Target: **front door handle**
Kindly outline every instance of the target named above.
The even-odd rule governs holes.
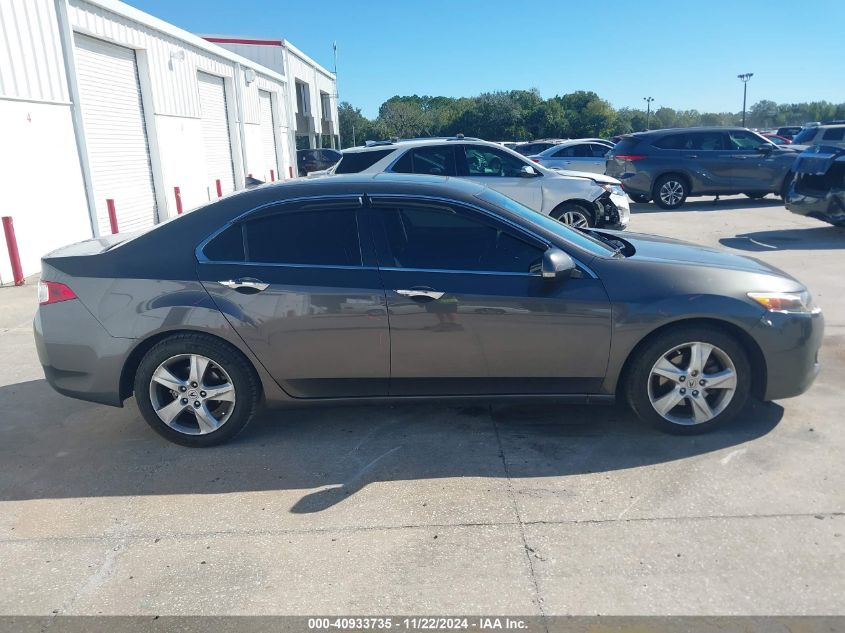
[[[264,291],[269,285],[269,284],[253,278],[240,278],[235,280],[224,280],[217,282],[220,284],[228,288],[241,292],[251,293]]]
[[[439,300],[445,294],[444,292],[427,289],[416,288],[405,290],[401,289],[395,291],[399,295],[414,299],[421,299],[425,298],[435,300]]]
[[[749,157],[745,155],[733,155],[732,158],[741,160],[745,160]]]

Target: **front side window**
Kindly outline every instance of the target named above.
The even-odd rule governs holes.
[[[465,149],[468,172],[469,177],[519,177],[525,163],[508,153],[497,149],[485,146],[466,145]]]
[[[397,173],[408,173],[447,176],[456,176],[455,146],[435,146],[419,147],[408,151],[397,161],[391,170]]]
[[[771,145],[768,141],[750,132],[740,130],[738,131],[729,131],[728,134],[730,142],[730,148],[736,150],[753,150],[766,145]]]
[[[527,241],[472,213],[452,208],[409,205],[409,206],[380,210],[385,232],[389,260],[382,265],[398,268],[455,271],[474,271],[516,273],[537,273],[540,269],[544,249]]]
[[[212,240],[204,249],[204,254],[209,260],[216,261],[281,264],[344,266],[362,266],[355,208],[334,208],[281,212],[247,220],[229,227]]]

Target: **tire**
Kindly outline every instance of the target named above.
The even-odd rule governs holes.
[[[789,193],[789,189],[792,182],[794,178],[794,173],[791,171],[789,171],[784,178],[779,195],[785,201]]]
[[[661,177],[654,183],[652,199],[660,208],[671,210],[676,209],[683,205],[689,193],[689,188],[687,182],[683,177],[673,174],[669,174]]]
[[[749,395],[751,386],[751,368],[747,353],[734,337],[720,329],[710,326],[680,325],[660,333],[636,351],[636,357],[625,378],[624,390],[627,401],[639,418],[665,432],[687,435],[704,433],[730,422],[742,409]],[[704,345],[713,346],[703,368],[692,361],[693,346],[698,346],[699,353],[705,350]],[[706,386],[719,380],[721,387]],[[733,371],[733,385],[729,377],[728,371]],[[714,374],[720,374],[720,378],[707,378]],[[707,417],[708,408],[712,415]]]
[[[163,437],[175,443],[190,447],[208,447],[228,441],[242,431],[256,414],[260,397],[259,380],[253,368],[240,352],[223,341],[200,333],[175,334],[155,344],[144,356],[139,365],[134,382],[134,391],[138,407],[148,424]]]
[[[628,194],[629,197],[633,202],[643,204],[647,203],[651,200],[649,196],[645,195],[637,194]]]
[[[551,215],[556,219],[574,228],[591,228],[595,226],[595,219],[593,213],[581,204],[577,203],[568,202],[562,204],[555,208]]]
[[[746,192],[744,195],[751,199],[757,200],[765,198],[768,194],[765,192],[754,192],[750,193]]]

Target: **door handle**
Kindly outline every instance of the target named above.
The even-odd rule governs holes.
[[[732,158],[740,160],[746,160],[748,157],[749,156],[741,155],[733,155]]]
[[[427,289],[411,289],[405,290],[401,289],[395,291],[399,295],[414,299],[423,299],[423,298],[435,300],[439,300],[445,294],[444,292]]]
[[[686,155],[686,158],[689,158],[694,159],[699,158],[699,155],[695,154],[690,154]]]
[[[217,282],[226,287],[237,291],[256,292],[260,292],[266,289],[270,285],[254,278],[241,278],[234,280],[224,280]]]

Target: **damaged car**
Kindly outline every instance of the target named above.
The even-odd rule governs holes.
[[[786,199],[786,208],[794,213],[815,218],[837,226],[845,226],[845,148],[826,146],[816,146],[798,155],[793,167],[794,175]]]

